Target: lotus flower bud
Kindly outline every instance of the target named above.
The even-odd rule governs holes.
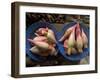
[[[48,50],[44,50],[36,46],[33,47],[29,50],[33,53],[43,56],[48,56],[49,55],[49,51]]]
[[[31,52],[39,54],[40,52],[39,48],[36,46],[32,47],[30,50]]]
[[[68,38],[71,33],[74,27],[75,29],[76,25],[73,26],[66,30],[64,35],[63,36],[59,41],[63,41],[67,38]]]
[[[39,28],[36,32],[37,34],[41,36],[45,35],[48,31],[48,28]]]
[[[48,29],[48,31],[47,35],[46,35],[49,42],[51,42],[56,43],[56,39],[54,33],[51,29]]]
[[[49,47],[49,49],[45,50],[36,46],[33,47],[29,50],[34,53],[38,54],[42,56],[48,56],[49,54],[52,55],[57,55],[57,52],[55,48],[53,47]]]
[[[75,46],[75,27],[74,27],[69,37],[68,42],[68,47],[71,48]]]
[[[34,44],[34,41],[37,41],[42,42],[40,41],[45,42],[47,42],[47,38],[43,36],[39,36],[37,37],[33,38],[35,39],[28,39],[30,42]]]
[[[79,53],[83,52],[82,47],[83,49],[83,42],[81,34],[81,32],[80,27],[78,22],[76,30],[76,46],[78,50]]]
[[[84,48],[85,48],[89,47],[87,46],[88,42],[88,39],[86,35],[83,30],[82,28],[82,35]]]
[[[35,41],[47,41],[47,38],[43,36],[39,36],[37,37],[36,37],[32,40]]]
[[[71,55],[72,50],[71,52],[71,48],[68,47],[68,42],[67,38],[64,42],[64,46],[65,50],[68,55]]]
[[[36,44],[36,46],[45,50],[49,49],[49,44],[45,42],[40,42],[35,41],[33,42],[35,46]]]
[[[68,42],[68,53],[67,51],[68,55],[71,55],[72,51],[72,49],[75,45],[75,27],[74,27],[69,37]]]

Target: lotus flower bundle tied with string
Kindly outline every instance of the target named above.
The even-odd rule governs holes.
[[[30,48],[29,50],[33,53],[35,53],[42,56],[55,55],[57,54],[55,47],[56,45],[56,40],[54,32],[50,29],[46,27],[47,28],[40,28],[36,31],[35,35],[37,36],[32,39],[28,39],[28,40],[32,46],[31,50]]]
[[[64,43],[63,44],[63,45],[67,55],[75,54],[79,54],[82,53],[84,48],[88,48],[88,39],[83,29],[81,28],[79,23],[77,21],[77,24],[73,25],[75,26],[72,26],[66,30],[64,34],[59,41]]]

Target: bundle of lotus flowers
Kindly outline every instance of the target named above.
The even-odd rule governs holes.
[[[59,41],[63,42],[63,45],[65,49],[66,53],[66,54],[70,55],[73,54],[82,53],[84,48],[87,48],[88,46],[88,39],[83,29],[81,28],[80,30],[80,26],[78,22],[77,24],[76,24],[71,27],[67,29],[62,37]]]
[[[55,47],[56,45],[56,39],[54,33],[50,28],[49,30],[46,26],[46,28],[40,28],[36,31],[35,35],[37,36],[32,39],[28,39],[28,41],[32,44],[32,48],[29,50],[33,53],[35,53],[42,56],[55,55],[57,54]]]

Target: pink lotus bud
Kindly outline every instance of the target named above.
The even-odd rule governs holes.
[[[74,27],[69,37],[68,42],[68,47],[71,48],[75,46],[75,27]]]
[[[42,42],[34,41],[34,44],[38,47],[45,50],[49,49],[49,44],[45,42]]]
[[[79,23],[76,29],[76,46],[78,50],[79,53],[83,52],[82,47],[83,49],[83,42],[80,29]]]
[[[37,34],[41,36],[41,35],[45,35],[48,31],[48,28],[39,28],[36,32]]]
[[[56,43],[56,39],[54,33],[51,29],[48,29],[47,37],[48,41],[55,43]]]
[[[37,54],[41,56],[48,56],[50,51],[49,50],[45,50],[40,48],[36,46],[35,46],[31,48],[30,51]]]
[[[68,46],[68,42],[67,38],[64,42],[64,47],[67,54],[70,55],[71,53],[70,47],[69,49]]]
[[[47,38],[43,36],[39,36],[37,37],[36,37],[32,40],[35,41],[47,41]]]
[[[83,30],[82,28],[82,35],[84,48],[87,48],[88,40],[87,36],[86,35]]]
[[[44,49],[44,52],[50,55],[57,55],[57,52],[55,48],[51,45],[49,45],[49,48],[45,51]],[[42,50],[43,50],[43,49],[42,48]]]
[[[71,27],[66,30],[64,35],[63,36],[59,41],[63,41],[67,38],[68,38],[71,33],[74,27],[75,29],[76,25],[75,25]]]
[[[72,49],[75,45],[75,27],[74,27],[69,37],[68,41],[67,45],[68,43],[68,47],[67,54],[70,55],[71,55],[72,51]]]
[[[47,38],[43,36],[39,36],[37,37],[33,38],[35,39],[28,39],[30,42],[34,44],[34,41],[37,41],[42,42],[40,41],[45,42],[47,42]]]
[[[45,42],[41,41],[31,40],[33,39],[28,39],[30,42],[36,46],[40,47],[38,48],[48,49],[49,48],[49,44]]]
[[[36,46],[33,47],[29,50],[34,53],[39,54],[40,52],[39,48]]]

